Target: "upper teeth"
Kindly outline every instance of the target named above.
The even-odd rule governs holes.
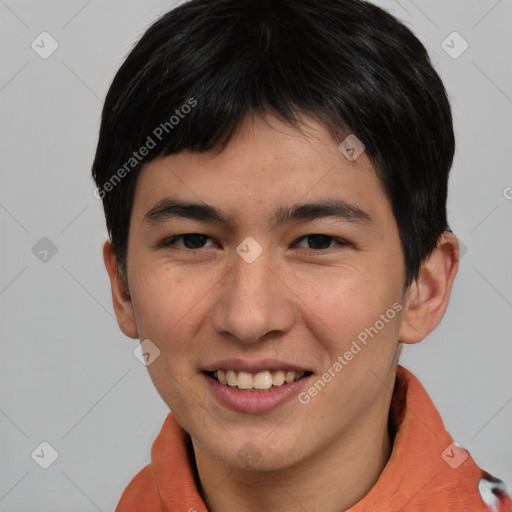
[[[274,386],[280,386],[285,383],[290,383],[304,376],[305,372],[301,371],[296,372],[292,370],[288,371],[283,370],[271,371],[264,371],[253,374],[245,371],[225,370],[219,370],[214,372],[214,377],[222,384],[226,384],[231,387],[237,387],[242,390],[248,390],[252,389],[263,390],[267,390]]]

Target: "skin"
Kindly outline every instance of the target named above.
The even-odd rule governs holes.
[[[157,390],[192,440],[203,497],[212,512],[271,510],[344,511],[364,497],[377,480],[389,458],[392,446],[387,424],[400,343],[417,343],[436,327],[444,315],[458,266],[458,240],[446,232],[430,257],[423,263],[417,280],[404,291],[405,269],[397,226],[389,202],[365,152],[352,162],[345,158],[323,127],[306,117],[307,135],[274,117],[247,119],[224,150],[201,153],[184,152],[155,160],[143,167],[137,183],[130,225],[125,287],[110,242],[104,244],[104,261],[111,280],[114,309],[121,329],[128,337],[152,340],[162,353],[147,369]],[[240,414],[223,407],[211,393],[201,370],[222,358],[252,359],[275,358],[306,367],[318,377],[346,352],[357,335],[376,322],[395,302],[404,308],[305,406],[294,398],[274,410],[259,414]],[[357,206],[372,217],[372,224],[329,218],[269,227],[268,222],[274,207],[337,197]],[[236,224],[232,229],[213,223],[176,217],[152,226],[143,220],[147,212],[163,199],[169,197],[211,204],[231,214]],[[235,250],[248,235],[254,238],[264,251],[253,263],[246,263]],[[175,245],[162,246],[164,239],[187,233],[200,233],[210,237],[190,250],[180,238]],[[323,234],[334,237],[318,249],[307,235]],[[241,456],[249,442],[257,462]],[[337,246],[338,239],[348,242]]]

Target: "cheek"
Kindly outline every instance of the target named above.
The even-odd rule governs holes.
[[[133,290],[133,299],[138,328],[141,339],[148,338],[158,345],[162,354],[172,368],[179,370],[184,367],[184,357],[191,361],[196,352],[194,344],[198,342],[197,330],[203,324],[208,314],[209,303],[211,295],[219,281],[220,277],[206,271],[188,271],[178,268],[162,265],[147,268],[139,274]]]
[[[297,295],[305,306],[303,310],[303,315],[318,340],[324,340],[335,348],[349,341],[357,334],[360,327],[366,325],[369,319],[373,318],[374,312],[378,307],[378,296],[375,292],[375,287],[370,277],[365,272],[343,269],[338,272],[327,272],[317,279],[309,281],[305,279],[297,282]]]
[[[398,313],[395,308],[400,308],[398,287],[388,280],[381,268],[374,267],[374,269],[343,269],[338,272],[326,274],[319,279],[296,281],[297,294],[302,300],[302,316],[307,328],[318,342],[322,344],[330,360],[324,362],[327,366],[340,356],[344,356],[349,351],[353,352],[347,356],[351,359],[356,359],[365,364],[370,364],[374,361],[391,359],[398,333]]]
[[[183,281],[180,277],[170,275],[168,271],[154,272],[148,271],[140,274],[134,284],[132,298],[140,336],[153,340],[160,346],[164,343],[165,339],[169,337],[178,324],[179,319],[184,317],[187,310],[188,300],[183,288]]]

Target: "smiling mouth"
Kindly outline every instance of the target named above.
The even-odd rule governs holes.
[[[216,371],[205,371],[206,374],[220,383],[228,387],[244,391],[265,392],[299,380],[312,374],[312,372],[306,371],[282,370],[269,370],[256,373],[252,373],[244,371],[228,370],[218,370]]]

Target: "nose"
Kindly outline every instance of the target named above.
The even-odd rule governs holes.
[[[293,301],[293,294],[279,274],[278,268],[270,267],[272,263],[268,253],[264,251],[254,262],[249,263],[237,255],[231,269],[223,278],[214,308],[213,319],[215,329],[220,333],[242,343],[251,344],[284,334],[291,329],[297,314]]]

